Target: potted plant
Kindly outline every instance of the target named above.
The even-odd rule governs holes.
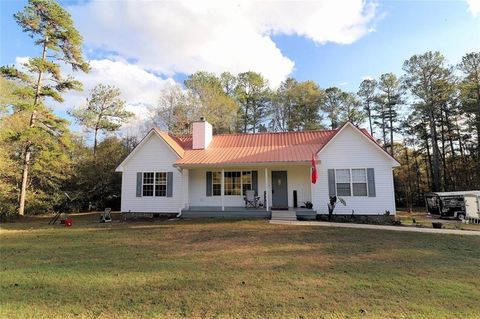
[[[313,206],[312,202],[308,201],[304,202],[303,201],[305,208],[310,209],[314,208],[313,207]]]
[[[432,222],[432,224],[433,228],[440,229],[444,226],[443,225],[441,222]]]

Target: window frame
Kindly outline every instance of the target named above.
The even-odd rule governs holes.
[[[352,187],[351,182],[352,180],[351,169],[347,168],[341,168],[339,169],[335,169],[335,188],[337,196],[348,197],[352,196]],[[349,180],[348,183],[346,182],[339,182],[338,179],[338,171],[348,171],[349,176]],[[338,184],[347,184],[349,185],[349,195],[340,195],[339,192]]]
[[[222,186],[221,188],[222,182],[222,172],[220,171],[212,171],[212,196],[221,196],[222,192]],[[214,185],[220,185],[220,190],[217,195],[215,192],[215,189]],[[215,182],[215,174],[219,174],[220,178],[220,182],[218,183]]]
[[[155,172],[143,172],[142,175],[142,197],[154,197],[155,193]],[[146,191],[145,186],[151,186],[152,188],[148,190],[148,194],[146,194]],[[151,174],[152,176],[150,177],[149,175],[147,178],[147,174]],[[146,180],[150,181],[151,178],[151,184],[149,181],[147,184]],[[151,190],[151,195],[150,193]]]
[[[223,175],[223,180],[224,184],[223,191],[223,196],[234,196],[238,197],[241,196],[245,196],[245,191],[248,189],[244,189],[244,185],[251,185],[250,186],[250,190],[254,189],[253,188],[253,170],[230,170],[228,171],[224,170]],[[240,194],[227,194],[226,179],[226,174],[229,173],[239,173],[239,177],[234,177],[240,179]],[[220,171],[212,171],[212,180],[211,184],[212,190],[212,196],[222,196],[222,192],[220,189],[220,194],[214,194],[214,185],[218,185],[218,183],[214,183],[215,178],[214,177],[214,173],[219,173],[221,178],[222,176],[222,172]],[[249,172],[250,178],[250,183],[246,183],[244,184],[244,173],[246,176]],[[220,179],[220,188],[222,183]],[[233,187],[232,190],[234,189]]]
[[[352,196],[357,197],[368,197],[369,193],[368,188],[368,175],[367,168],[352,168],[351,171],[351,184]],[[362,170],[364,171],[365,181],[363,182],[354,182],[353,175],[353,170]],[[365,195],[356,195],[354,191],[354,184],[365,184],[365,191],[366,189]]]
[[[168,172],[164,171],[157,172],[153,171],[150,171],[146,172],[142,172],[142,197],[168,197]],[[147,174],[153,174],[153,178],[152,183],[145,183],[145,175]],[[152,186],[152,195],[146,195],[144,186]],[[160,177],[157,182],[157,176],[160,176],[160,174],[164,174],[165,178],[161,182]],[[164,186],[164,190],[163,190],[159,188]],[[160,191],[162,191],[162,194],[160,194]],[[164,191],[164,195],[163,196],[163,191]],[[158,190],[159,192],[156,191]]]
[[[242,171],[224,171],[224,196],[241,196],[242,188]],[[227,178],[231,178],[232,182],[227,184]],[[237,185],[239,186],[238,191],[239,189],[239,194],[233,192],[237,190]],[[231,194],[227,194],[227,191],[231,192]],[[227,185],[231,185],[232,186],[227,188]],[[229,174],[232,176],[227,176],[227,174]],[[237,184],[239,181],[239,185]]]
[[[368,182],[368,173],[367,168],[361,167],[358,167],[354,168],[341,168],[335,169],[335,189],[337,196],[346,197],[368,197],[369,195]],[[350,195],[339,195],[338,192],[338,183],[339,185],[337,171],[339,171],[340,170],[349,170],[349,174],[350,180],[349,178]],[[354,182],[353,179],[353,170],[363,170],[365,173],[365,182]],[[366,194],[364,195],[355,195],[353,185],[356,184],[365,184],[366,190]],[[346,183],[339,183],[342,184],[348,184]]]
[[[154,189],[154,196],[157,197],[167,197],[168,181],[168,173],[166,172],[155,172]],[[157,181],[157,176],[160,176],[160,174],[164,174],[164,180],[160,180],[162,179],[158,178],[158,184]],[[164,191],[164,195],[157,195],[157,190],[159,191],[158,194],[160,191]],[[160,189],[160,186],[164,186],[164,190]]]
[[[241,190],[241,194],[242,196],[246,196],[246,191],[249,190],[253,190],[253,175],[252,171],[241,171]],[[251,183],[246,183],[244,184],[244,176],[249,176],[250,182]],[[244,189],[244,185],[249,185],[250,186],[248,189]]]

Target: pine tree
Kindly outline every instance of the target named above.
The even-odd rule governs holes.
[[[357,126],[361,125],[365,120],[366,117],[364,112],[361,107],[361,103],[357,96],[353,93],[348,92],[344,92],[341,97],[340,120],[343,123],[348,121],[352,123]]]
[[[271,110],[272,117],[271,126],[273,130],[286,131],[291,131],[314,130],[323,127],[321,123],[322,116],[319,111],[324,97],[324,92],[319,88],[317,84],[312,81],[299,82],[292,78],[287,78],[276,91],[272,99]]]
[[[477,185],[480,185],[480,52],[471,52],[462,57],[462,61],[457,67],[463,72],[463,77],[460,85],[461,93],[462,109],[467,115],[467,122],[471,130],[476,132],[476,159]]]
[[[345,99],[345,92],[336,87],[330,87],[325,90],[325,98],[321,106],[321,110],[326,114],[330,122],[331,129],[336,129],[339,125],[340,120],[340,115],[342,107],[343,100]]]
[[[432,149],[431,176],[432,191],[440,191],[442,187],[441,172],[441,158],[440,149],[438,144],[439,138],[437,123],[442,104],[444,103],[452,80],[452,70],[446,66],[446,61],[442,54],[438,52],[428,52],[421,55],[414,55],[408,60],[404,62],[403,68],[406,73],[404,77],[404,84],[409,90],[415,100],[413,106],[415,111],[421,115],[422,120],[425,120],[428,125],[430,144],[427,139],[424,144],[429,144],[427,150],[429,153],[429,146]]]
[[[127,120],[131,118],[134,114],[125,110],[125,101],[120,98],[121,93],[119,89],[113,86],[100,84],[95,86],[86,102],[85,107],[75,108],[68,112],[77,120],[77,122],[89,130],[94,131],[94,137],[93,156],[96,157],[96,153],[98,141],[98,132],[113,132],[118,130]]]
[[[330,87],[325,90],[325,96],[321,105],[321,110],[325,112],[330,122],[331,129],[336,129],[342,123],[349,121],[356,125],[360,125],[365,119],[365,114],[361,108],[361,102],[354,93],[345,92],[336,87]]]
[[[398,121],[398,109],[402,102],[401,97],[402,94],[401,89],[401,84],[395,75],[391,73],[381,75],[377,85],[379,93],[376,100],[377,107],[376,112],[382,120],[381,125],[384,139],[386,139],[386,133],[388,132],[390,136],[388,145],[390,154],[393,155],[393,147],[394,143],[393,141],[394,133],[398,130],[396,126]]]
[[[369,123],[370,134],[373,136],[373,129],[372,120],[373,118],[372,113],[376,99],[376,92],[377,82],[373,79],[366,79],[361,82],[359,89],[357,93],[361,99],[364,111],[367,115]]]
[[[239,114],[240,124],[244,133],[251,131],[253,133],[257,132],[261,124],[266,120],[268,113],[272,94],[268,86],[268,82],[261,74],[253,72],[246,72],[238,75],[237,80],[237,85],[235,91],[236,100],[240,105]]]
[[[75,28],[69,13],[53,0],[29,0],[28,4],[23,11],[19,12],[14,15],[17,22],[22,28],[24,32],[28,33],[42,49],[40,57],[30,58],[24,66],[28,72],[24,73],[12,67],[2,67],[0,70],[4,77],[18,80],[26,86],[19,94],[30,97],[31,102],[27,104],[17,105],[18,110],[28,113],[28,128],[23,132],[20,139],[24,141],[21,188],[20,190],[18,211],[20,215],[24,215],[30,168],[33,160],[32,156],[36,153],[42,135],[46,137],[52,136],[59,140],[65,131],[63,129],[63,121],[57,118],[43,103],[45,97],[49,97],[59,102],[63,101],[61,94],[68,89],[81,89],[81,84],[70,77],[63,78],[61,74],[60,63],[68,65],[74,70],[88,71],[88,64],[83,60],[81,47],[82,37]]]
[[[226,133],[231,132],[234,128],[238,110],[238,106],[233,97],[228,94],[232,94],[232,87],[234,80],[231,74],[223,73],[223,80],[229,83],[223,82],[215,74],[206,72],[197,72],[189,76],[185,83],[186,87],[193,98],[197,109],[196,112],[198,116],[206,118],[212,125],[214,129],[214,133]]]

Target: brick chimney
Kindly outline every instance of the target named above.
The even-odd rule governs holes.
[[[203,117],[198,121],[193,122],[193,149],[207,149],[212,139],[212,124],[208,123]]]

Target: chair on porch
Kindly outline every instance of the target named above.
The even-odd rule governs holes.
[[[255,196],[255,191],[253,190],[246,190],[245,193],[244,199],[246,208],[250,207],[254,208],[258,208],[260,198],[259,196]]]

